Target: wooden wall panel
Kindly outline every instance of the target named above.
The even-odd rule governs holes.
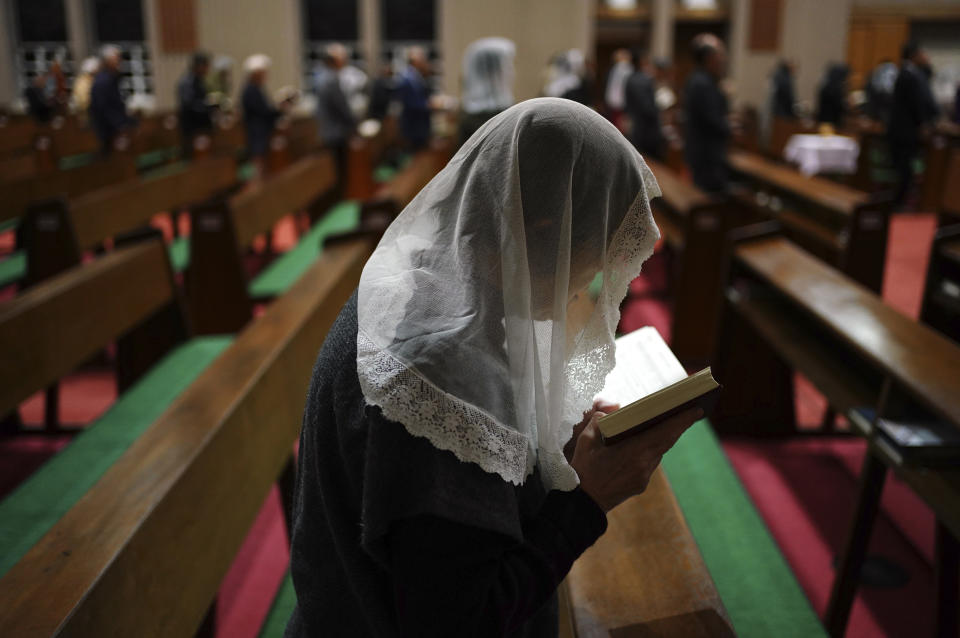
[[[197,19],[194,0],[156,0],[157,16],[160,29],[160,43],[163,53],[185,53],[194,51],[197,47]]]
[[[782,0],[753,0],[750,6],[750,24],[748,46],[751,51],[765,51],[774,52],[779,51],[782,8]]]

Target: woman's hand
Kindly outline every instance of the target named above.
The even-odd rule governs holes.
[[[596,399],[591,410],[586,411],[582,421],[574,427],[571,438],[564,447],[564,454],[569,464],[572,460],[577,441],[580,435],[591,419],[594,413],[599,412],[599,416],[612,413],[620,408],[620,404],[609,403],[601,399]]]
[[[610,446],[604,445],[596,423],[602,412],[594,412],[577,438],[573,455],[570,463],[580,477],[582,488],[606,513],[628,498],[644,491],[654,471],[658,466],[664,453],[672,447],[687,428],[704,415],[700,408],[694,408],[677,415],[641,433],[629,437]]]

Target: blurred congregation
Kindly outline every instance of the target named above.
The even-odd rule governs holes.
[[[725,388],[713,415],[695,425],[666,456],[647,493],[608,513],[608,533],[575,563],[560,588],[560,636],[960,636],[960,0],[0,0],[0,635],[281,636],[297,600],[289,570],[297,438],[314,358],[387,228],[485,125],[512,106],[536,98],[570,99],[602,115],[639,152],[659,186],[651,206],[661,239],[620,307],[619,335],[654,325],[689,372],[709,364]],[[595,301],[603,282],[599,274],[589,288]]]

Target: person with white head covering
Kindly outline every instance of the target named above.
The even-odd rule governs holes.
[[[572,49],[558,55],[552,60],[549,80],[544,92],[547,97],[559,97],[572,100],[586,105],[589,101],[589,91],[586,76],[586,62],[583,53],[576,49]]]
[[[290,566],[298,601],[285,636],[557,636],[556,588],[575,560],[606,529],[606,512],[643,489],[662,455],[698,415],[689,412],[614,446],[604,446],[597,433],[596,418],[613,407],[592,404],[615,360],[614,336],[622,298],[659,237],[648,203],[660,190],[642,158],[611,123],[584,106],[565,100],[543,98],[524,101],[486,122],[392,223],[363,270],[358,290],[341,312],[319,353],[306,403],[300,441]],[[604,284],[590,314],[568,312],[599,272]]]
[[[270,58],[262,54],[256,54],[247,58],[244,63],[244,70],[247,76],[241,99],[247,142],[247,150],[262,173],[262,163],[269,147],[269,142],[277,120],[282,114],[285,103],[279,108],[273,104],[266,94],[265,87],[268,70],[271,64]]]
[[[459,142],[461,146],[486,121],[512,105],[514,100],[513,93],[515,46],[513,42],[505,38],[491,37],[475,41],[466,48],[463,59],[463,80],[462,111],[459,127]]]
[[[92,56],[85,59],[81,64],[80,73],[74,81],[72,89],[71,99],[74,111],[83,118],[86,118],[86,113],[90,103],[90,96],[94,78],[99,68],[99,60]]]

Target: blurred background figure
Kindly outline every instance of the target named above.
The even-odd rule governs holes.
[[[891,112],[894,88],[899,71],[897,66],[892,60],[883,60],[873,70],[868,78],[864,91],[866,100],[864,106],[864,111],[867,116],[882,123],[888,123]]]
[[[231,57],[224,55],[217,55],[214,59],[211,72],[207,76],[205,80],[208,102],[223,111],[228,111],[232,108],[233,85],[232,77],[234,61]]]
[[[638,50],[633,53],[633,71],[625,83],[625,114],[629,121],[629,138],[641,155],[662,161],[664,154],[664,141],[661,124],[660,111],[656,101],[656,82],[649,58],[644,52]]]
[[[692,44],[695,68],[687,80],[684,95],[684,106],[686,130],[685,141],[685,155],[695,184],[706,192],[722,192],[726,190],[728,182],[726,158],[730,129],[728,121],[728,100],[719,83],[726,76],[727,56],[725,44],[713,34],[705,33],[695,37]]]
[[[612,66],[608,74],[604,97],[610,120],[621,130],[625,130],[622,120],[625,106],[625,89],[628,78],[634,73],[635,65],[631,58],[631,53],[626,49],[617,49],[612,56]]]
[[[667,111],[676,105],[677,101],[676,93],[674,89],[673,67],[669,59],[662,57],[657,57],[653,59],[653,66],[656,83],[656,88],[655,97],[658,108],[662,111]]]
[[[777,117],[793,119],[797,118],[796,108],[795,85],[794,81],[795,69],[793,62],[788,60],[781,60],[778,64],[771,79],[771,92],[770,103],[772,116]]]
[[[212,105],[208,103],[207,96],[206,78],[209,70],[209,55],[204,52],[195,52],[192,57],[190,67],[180,80],[177,89],[178,112],[182,144],[182,156],[185,160],[193,156],[193,139],[198,133],[209,132],[212,128]]]
[[[905,204],[913,181],[914,173],[914,162],[919,152],[925,129],[937,118],[938,110],[930,86],[930,65],[925,51],[913,42],[903,45],[901,67],[894,86],[888,130],[888,139],[894,164],[898,177],[898,185],[894,202],[901,206]]]
[[[23,93],[26,101],[29,115],[37,122],[43,124],[50,122],[55,113],[54,103],[52,97],[47,90],[48,79],[46,73],[40,73],[34,77]]]
[[[407,57],[407,65],[401,74],[397,86],[396,95],[402,106],[400,121],[400,133],[409,151],[420,150],[428,145],[431,132],[431,116],[430,101],[432,90],[428,81],[432,71],[425,49],[416,46],[409,49]]]
[[[373,79],[370,85],[370,94],[366,118],[381,121],[387,116],[392,101],[395,90],[395,80],[392,66],[388,60],[381,66],[379,74]]]
[[[845,64],[836,63],[829,66],[819,89],[816,117],[817,121],[823,124],[830,124],[836,129],[842,128],[847,114],[847,81],[849,74],[849,67]]]
[[[462,111],[460,119],[458,137],[460,146],[464,143],[488,120],[512,105],[514,101],[513,91],[515,47],[514,43],[506,38],[482,38],[473,42],[465,50],[463,61]]]
[[[134,125],[134,120],[128,116],[120,85],[121,76],[120,72],[121,50],[115,45],[106,45],[101,51],[99,69],[94,79],[91,90],[89,114],[91,124],[101,144],[101,152],[108,155],[112,150],[114,141],[119,134]]]
[[[341,88],[355,119],[360,119],[367,110],[369,100],[368,91],[369,79],[367,73],[357,66],[355,60],[351,60],[347,49],[341,45],[335,45],[342,47],[342,53],[343,63],[337,74]]]
[[[241,101],[247,144],[247,151],[255,165],[258,176],[262,176],[264,169],[264,159],[269,149],[269,143],[278,118],[289,105],[288,101],[282,102],[277,108],[267,96],[265,88],[268,70],[272,61],[268,56],[261,54],[254,54],[244,61],[244,71],[246,75],[246,83],[242,93]]]
[[[339,179],[337,183],[344,184],[343,176],[346,176],[349,141],[356,127],[356,121],[341,84],[339,73],[346,66],[348,53],[346,48],[340,44],[331,44],[325,50],[321,64],[314,76],[314,90],[317,100],[317,114],[320,135],[324,145],[332,151],[336,160]]]
[[[583,53],[575,48],[559,54],[552,59],[548,72],[548,81],[543,93],[547,96],[573,100],[589,106],[589,85],[586,79],[586,63]]]
[[[73,82],[71,99],[74,111],[81,120],[86,121],[88,111],[90,103],[90,96],[94,78],[99,68],[99,60],[95,57],[88,57],[82,63],[80,69],[80,73]]]
[[[67,112],[70,94],[67,79],[59,60],[55,60],[51,62],[47,75],[47,93],[51,100],[55,114],[63,114]]]

